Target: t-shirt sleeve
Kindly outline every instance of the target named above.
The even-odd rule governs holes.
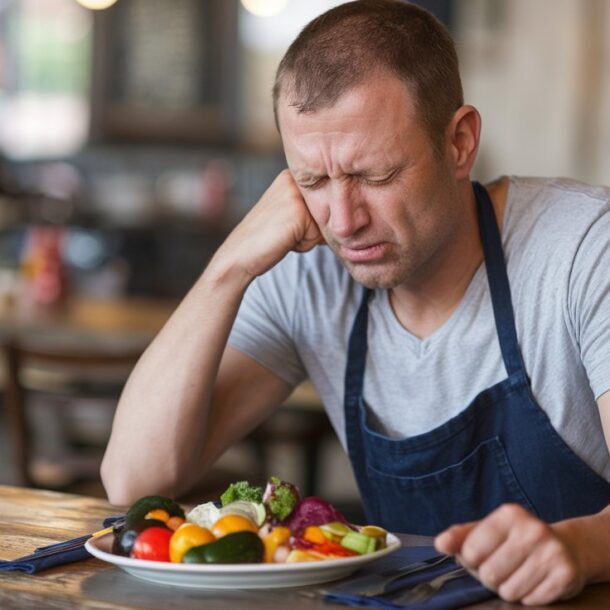
[[[610,390],[610,203],[597,220],[589,229],[583,239],[574,260],[570,281],[570,288],[568,296],[570,316],[580,350],[582,361],[588,376],[591,388],[596,399],[606,392]]]
[[[290,384],[295,386],[306,378],[306,374],[294,338],[294,319],[297,313],[299,279],[300,275],[299,254],[289,253],[285,258],[267,273],[255,279],[247,289],[241,304],[228,341],[230,346],[246,354]]]

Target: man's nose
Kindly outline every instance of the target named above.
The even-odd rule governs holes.
[[[357,188],[348,181],[338,181],[333,184],[330,194],[328,226],[333,234],[338,237],[347,237],[354,234],[368,223],[369,219],[365,204],[360,195]]]

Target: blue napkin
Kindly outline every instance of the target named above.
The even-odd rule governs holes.
[[[92,557],[84,547],[85,542],[90,538],[90,534],[73,539],[37,548],[32,554],[21,557],[11,561],[4,561],[0,560],[0,571],[20,571],[32,574],[57,566],[87,559]],[[123,517],[108,517],[103,522],[103,528],[108,527]]]
[[[381,559],[354,577],[343,581],[327,590],[324,596],[325,600],[352,606],[384,609],[407,608],[411,610],[449,610],[492,598],[496,594],[486,588],[477,580],[468,574],[447,582],[436,594],[423,603],[411,604],[399,604],[392,601],[391,597],[364,597],[352,593],[360,587],[358,582],[363,573],[379,573],[389,569],[405,567],[412,563],[429,558],[437,553],[433,547],[403,547],[397,551]],[[387,592],[400,592],[421,582],[427,581],[459,567],[454,560],[450,560],[436,566],[406,576],[390,584]]]

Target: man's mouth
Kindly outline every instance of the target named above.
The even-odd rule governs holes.
[[[385,242],[378,242],[371,244],[363,244],[347,246],[343,244],[339,246],[342,257],[347,261],[355,263],[373,262],[381,258],[385,255],[389,245]]]

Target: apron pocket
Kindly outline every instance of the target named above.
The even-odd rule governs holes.
[[[367,464],[368,489],[372,496],[364,499],[369,508],[369,519],[393,531],[424,535],[435,535],[453,524],[481,519],[500,505],[507,502],[517,503],[536,513],[517,480],[500,439],[496,436],[480,444],[462,460],[437,471],[416,476],[401,476],[386,474]]]

